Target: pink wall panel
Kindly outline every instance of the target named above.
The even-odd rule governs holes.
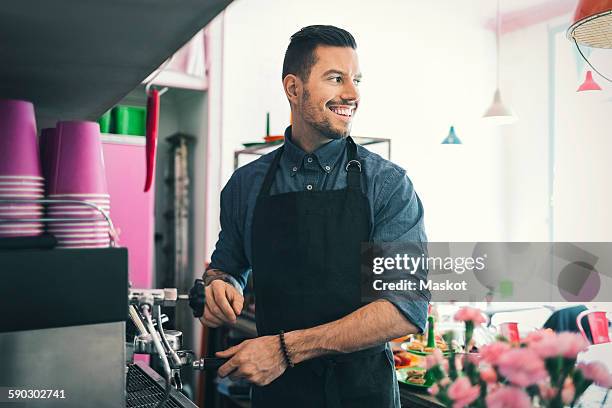
[[[154,187],[147,193],[143,192],[145,177],[145,147],[138,145],[121,144],[113,142],[103,141],[104,158],[111,202],[111,217],[115,226],[119,231],[119,246],[128,248],[129,266],[129,277],[133,287],[138,288],[150,288],[153,281],[153,246],[154,224]]]

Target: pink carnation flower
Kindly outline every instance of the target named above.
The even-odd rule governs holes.
[[[528,334],[526,341],[531,349],[537,353],[540,357],[544,359],[557,356],[562,356],[569,359],[575,359],[580,352],[586,350],[589,344],[580,333],[562,332],[558,334],[552,334],[541,331],[536,335]]]
[[[486,320],[479,309],[470,307],[463,307],[456,312],[454,316],[455,320],[464,322],[468,321],[472,321],[474,324],[476,326],[486,322]]]
[[[425,369],[429,369],[437,365],[443,365],[444,359],[443,355],[441,351],[441,350],[436,348],[432,353],[427,355],[425,359]]]
[[[531,403],[529,397],[524,391],[514,387],[500,387],[496,391],[490,392],[486,398],[486,404],[487,408],[531,408]]]
[[[539,357],[545,359],[558,356],[562,354],[559,341],[556,334],[550,335],[543,336],[538,339],[532,339],[529,343],[529,348],[535,352]]]
[[[556,336],[555,332],[553,330],[549,329],[541,329],[530,332],[524,339],[524,342],[529,344],[534,342],[538,342],[545,338],[551,338],[549,337],[555,338]]]
[[[511,344],[504,342],[496,342],[491,344],[483,346],[480,351],[480,354],[483,360],[493,365],[495,365],[500,357],[505,353],[511,349]]]
[[[612,388],[612,375],[608,371],[606,367],[603,363],[596,361],[588,363],[579,363],[577,367],[587,379],[592,380],[596,384],[604,388]]]
[[[579,333],[566,332],[558,333],[557,339],[559,351],[562,356],[566,358],[575,359],[580,352],[584,351],[588,348],[589,344],[587,340]]]
[[[525,348],[516,348],[508,351],[498,358],[498,366],[500,374],[517,386],[524,387],[534,384],[546,378],[547,376],[543,360],[532,350]]]
[[[497,375],[494,369],[490,368],[486,368],[481,371],[480,372],[480,376],[483,381],[487,383],[495,383],[497,380]]]
[[[450,385],[447,391],[448,397],[453,400],[453,408],[462,408],[468,405],[474,401],[478,398],[480,392],[480,388],[478,385],[474,386],[472,385],[467,377],[459,377],[454,383]]]

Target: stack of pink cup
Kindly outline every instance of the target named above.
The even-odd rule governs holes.
[[[36,236],[43,232],[43,223],[38,221],[43,215],[43,206],[35,201],[44,198],[44,179],[42,174],[36,134],[36,124],[33,104],[27,101],[0,99],[0,200],[24,200],[19,203],[0,203],[0,238],[11,237]],[[10,222],[17,219],[33,221],[27,222]]]
[[[49,199],[79,201],[94,204],[110,215],[110,198],[107,185],[98,123],[81,121],[58,122],[55,130],[45,130],[41,136],[44,171],[47,175],[47,194]],[[68,219],[65,221],[57,221],[49,222],[48,229],[58,240],[58,248],[95,248],[108,247],[110,243],[109,225],[100,211],[83,204],[68,202],[47,204],[47,217],[52,218]]]

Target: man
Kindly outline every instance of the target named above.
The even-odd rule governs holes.
[[[400,407],[392,354],[386,344],[392,338],[423,331],[426,319],[427,295],[420,302],[410,301],[400,294],[387,294],[381,299],[364,305],[360,296],[360,242],[425,241],[422,205],[403,169],[354,143],[349,134],[360,101],[359,84],[361,79],[354,37],[346,31],[332,26],[308,26],[293,35],[285,56],[282,78],[285,93],[291,106],[293,124],[286,130],[284,146],[235,171],[221,194],[221,231],[209,268],[204,275],[206,300],[202,322],[211,327],[234,323],[243,306],[242,291],[251,268],[254,281],[258,337],[216,354],[229,359],[217,372],[232,379],[245,378],[254,384],[252,399],[254,408],[287,407],[377,407]]]

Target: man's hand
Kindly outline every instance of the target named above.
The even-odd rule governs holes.
[[[213,281],[205,287],[205,302],[204,313],[200,320],[204,325],[211,327],[219,327],[225,323],[230,324],[234,324],[238,315],[242,312],[244,298],[234,286],[222,280],[218,279]]]
[[[246,340],[239,344],[226,350],[216,353],[216,357],[227,358],[231,359],[218,369],[218,376],[223,377],[229,375],[232,380],[243,378],[256,385],[263,386],[270,383],[283,374],[287,366],[282,353],[278,336],[265,336],[253,339]]]

